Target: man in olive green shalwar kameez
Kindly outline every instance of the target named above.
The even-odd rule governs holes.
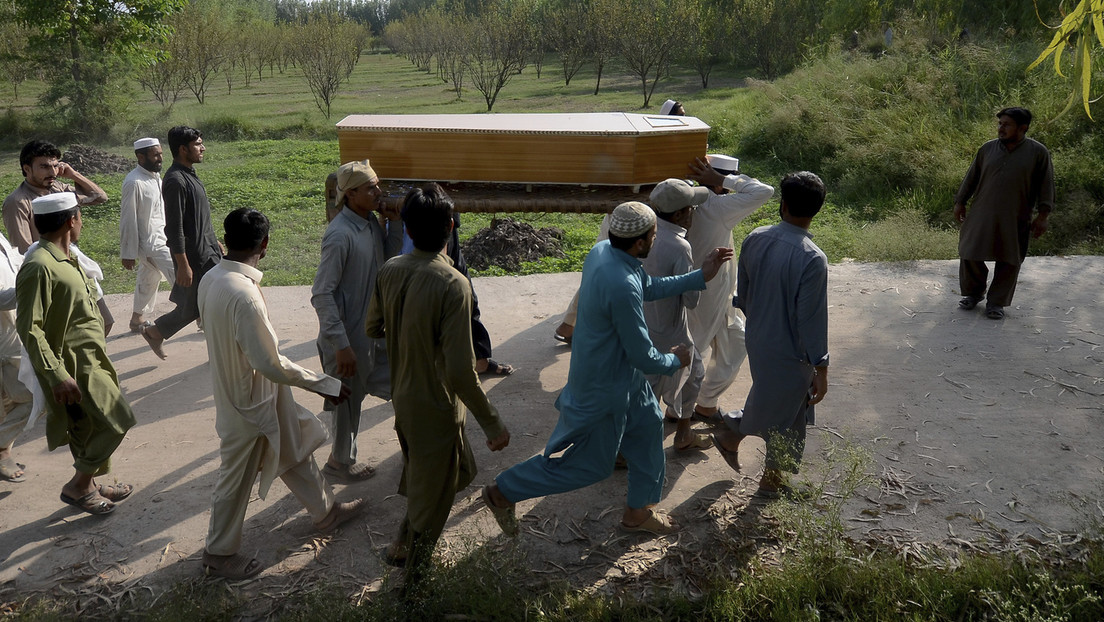
[[[448,518],[455,495],[471,483],[476,473],[476,464],[465,431],[465,405],[470,410],[488,438],[487,445],[493,452],[508,446],[510,435],[483,391],[476,372],[471,330],[471,289],[468,282],[442,253],[452,228],[452,201],[435,183],[423,189],[416,188],[407,195],[401,215],[416,248],[412,253],[389,260],[379,273],[365,324],[368,336],[385,337],[390,364],[395,426],[403,455],[403,472],[398,491],[407,497],[408,507],[398,539],[388,552],[388,562],[407,566],[407,584],[415,582],[429,559]]]
[[[17,329],[37,378],[46,396],[48,446],[50,450],[68,444],[74,459],[75,476],[62,488],[61,500],[92,514],[106,514],[131,493],[132,487],[126,484],[98,485],[93,478],[109,472],[111,456],[135,421],[131,408],[121,393],[116,372],[106,352],[103,320],[97,308],[95,282],[85,274],[71,251],[79,238],[83,223],[75,194],[55,193],[35,199],[32,204],[36,226],[41,234],[40,245],[26,256],[16,280],[17,302]]]

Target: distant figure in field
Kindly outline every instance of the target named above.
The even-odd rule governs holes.
[[[175,281],[175,271],[165,235],[165,217],[160,175],[163,159],[162,148],[159,139],[146,137],[135,141],[134,148],[138,165],[124,179],[120,201],[120,256],[122,266],[127,270],[137,269],[134,299],[129,327],[132,332],[140,333],[144,322],[144,316],[152,313],[156,305],[158,288],[163,277],[170,282]]]
[[[142,334],[153,352],[164,360],[163,342],[200,317],[197,299],[198,286],[203,276],[220,261],[223,251],[212,226],[210,204],[204,187],[193,167],[203,161],[206,148],[199,130],[186,126],[175,126],[168,131],[168,142],[173,161],[161,184],[166,219],[165,234],[174,264],[175,280],[169,299],[177,306],[171,311],[161,316],[151,325],[141,327]]]
[[[743,410],[724,414],[725,428],[713,435],[713,442],[731,468],[739,472],[738,446],[746,435],[762,436],[767,444],[766,465],[755,496],[776,498],[788,488],[782,471],[796,472],[804,451],[807,425],[814,422],[814,406],[823,399],[828,389],[828,346],[827,261],[823,252],[813,243],[808,228],[825,200],[825,185],[810,171],[786,175],[781,182],[781,223],[756,229],[743,240],[738,266],[737,304],[747,318],[746,346],[752,384]]]
[[[211,367],[216,428],[220,441],[220,463],[202,563],[207,573],[232,579],[249,578],[262,570],[260,561],[240,553],[243,524],[254,481],[260,476],[258,495],[264,499],[277,476],[306,508],[316,529],[326,533],[359,514],[364,500],[338,503],[319,470],[312,453],[327,440],[325,430],[317,417],[295,402],[290,386],[300,387],[340,403],[349,396],[349,388],[337,379],[296,365],[280,353],[276,334],[268,319],[267,307],[259,285],[264,274],[256,268],[269,247],[269,221],[260,211],[241,207],[224,218],[225,240],[228,251],[226,258],[206,273],[197,289],[198,307],[204,319],[204,333]]]
[[[997,138],[986,143],[979,149],[954,199],[954,217],[962,224],[959,243],[961,300],[958,307],[972,311],[985,296],[987,317],[996,320],[1004,319],[1004,307],[1011,305],[1020,268],[1026,256],[1030,236],[1039,237],[1047,230],[1047,219],[1054,206],[1055,196],[1054,172],[1049,152],[1042,144],[1026,136],[1033,116],[1026,108],[1012,107],[998,111]],[[984,261],[995,261],[994,276],[986,294],[988,271]],[[966,204],[973,197],[968,215]]]

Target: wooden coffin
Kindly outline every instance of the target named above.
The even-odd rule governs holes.
[[[358,115],[350,115],[337,123],[341,162],[368,159],[381,179],[548,184],[640,185],[656,183],[668,177],[686,177],[688,163],[706,153],[709,126],[697,118],[623,113],[569,113],[555,114]]]

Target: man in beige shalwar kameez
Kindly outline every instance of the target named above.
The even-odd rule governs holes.
[[[424,189],[416,188],[406,196],[401,216],[416,250],[388,261],[379,273],[365,324],[368,336],[385,337],[391,369],[392,399],[396,415],[395,424],[403,456],[403,470],[399,492],[407,497],[408,507],[398,538],[387,554],[388,563],[407,566],[407,585],[415,584],[429,559],[447,521],[455,495],[471,483],[476,473],[476,464],[465,431],[465,405],[470,410],[488,438],[487,445],[493,452],[507,447],[510,435],[482,389],[476,372],[471,327],[471,286],[443,253],[453,226],[453,201],[434,183]]]
[[[254,482],[260,470],[259,496],[264,500],[275,477],[279,477],[308,511],[316,527],[326,533],[359,513],[364,500],[337,504],[312,455],[326,440],[325,430],[317,418],[294,401],[290,386],[298,386],[339,402],[348,398],[349,388],[335,378],[302,368],[281,355],[259,285],[262,275],[256,265],[267,249],[269,224],[265,216],[254,209],[242,208],[230,213],[224,221],[227,256],[204,276],[198,288],[198,300],[211,366],[221,460],[203,561],[207,573],[234,579],[249,578],[263,569],[259,561],[239,554],[244,518]]]

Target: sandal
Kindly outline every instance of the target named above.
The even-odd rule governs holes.
[[[375,472],[375,468],[365,463],[356,463],[352,465],[343,465],[337,466],[327,463],[322,470],[323,475],[330,479],[336,480],[343,483],[355,483],[364,481],[374,476]]]
[[[14,458],[10,456],[0,461],[0,479],[14,483],[19,483],[26,480],[25,465],[20,463],[15,462]]]
[[[515,369],[513,366],[506,364],[499,363],[493,359],[487,358],[487,366],[485,370],[478,373],[481,375],[491,374],[496,375],[508,376],[514,373]]]
[[[710,437],[706,435],[697,433],[692,433],[689,441],[682,445],[675,444],[673,448],[677,451],[700,450],[709,448],[713,444]]]
[[[719,409],[715,412],[711,414],[707,414],[700,411],[695,408],[691,416],[691,420],[715,426],[723,424],[723,418],[722,413]]]
[[[229,556],[215,556],[204,552],[203,559],[203,568],[206,575],[224,578],[232,580],[242,580],[250,578],[258,574],[262,569],[260,562],[255,558],[250,558],[240,554],[236,554]]]
[[[162,346],[164,340],[155,344],[154,338],[148,334],[148,329],[153,325],[151,324],[148,326],[142,326],[140,332],[140,333],[156,356],[157,356],[162,360],[167,359]]]
[[[315,528],[325,534],[330,533],[342,524],[350,520],[360,514],[365,503],[364,499],[358,499],[348,502],[335,503],[325,518],[321,521],[314,524]]]
[[[986,306],[985,314],[988,319],[996,320],[1000,320],[1004,319],[1004,312],[1003,307],[998,306],[994,305]]]
[[[141,334],[145,328],[152,325],[152,321],[143,321],[138,323],[130,323],[129,326],[130,332],[138,334]]]
[[[620,528],[623,532],[632,533],[648,533],[657,536],[665,536],[676,532],[679,528],[678,524],[667,514],[663,512],[659,512],[652,510],[647,519],[638,525],[632,526],[627,525],[623,522],[620,523]]]
[[[959,308],[965,310],[969,311],[974,309],[981,300],[980,297],[966,296],[962,297],[958,303]]]
[[[738,457],[738,450],[729,450],[724,447],[718,435],[715,433],[710,435],[712,442],[726,462],[735,472],[740,472],[741,468]]]
[[[490,486],[484,486],[481,493],[482,500],[492,514],[503,533],[510,537],[516,537],[520,530],[518,521],[515,512],[515,504],[511,504],[506,507],[500,507],[494,504],[490,492]]]
[[[104,515],[112,513],[116,506],[112,502],[100,495],[98,489],[78,498],[74,498],[62,492],[60,496],[61,501],[76,508],[93,515]]]
[[[133,485],[118,483],[110,485],[98,485],[98,491],[101,496],[112,502],[116,502],[121,501],[130,496],[134,489]]]

